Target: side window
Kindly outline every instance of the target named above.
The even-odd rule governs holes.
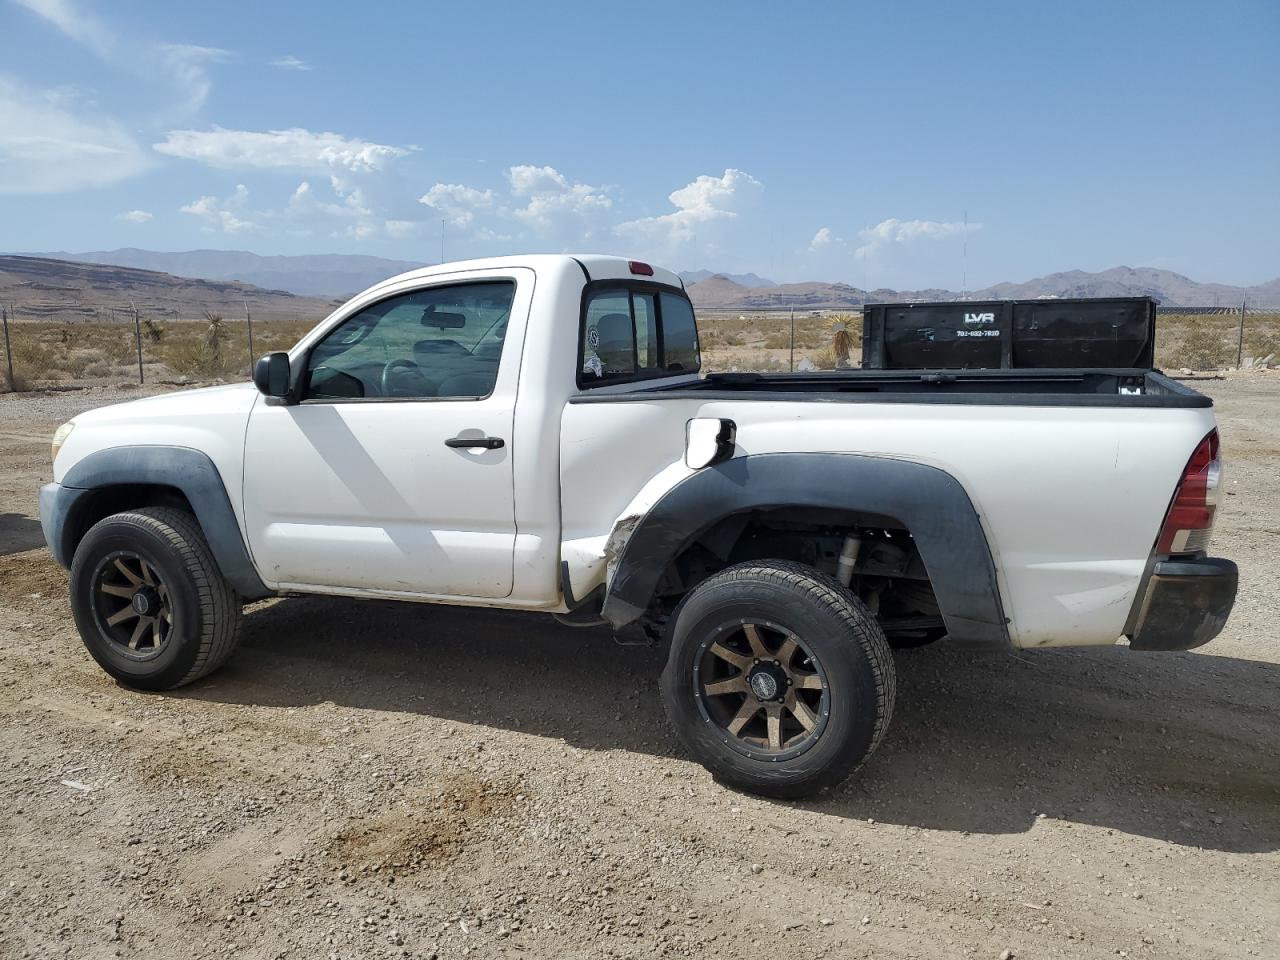
[[[612,383],[682,373],[696,373],[700,367],[697,336],[692,306],[686,298],[674,292],[658,291],[652,286],[603,287],[591,293],[584,309],[579,384]]]
[[[450,285],[412,291],[377,302],[346,319],[313,348],[309,356],[305,400],[368,399],[482,398],[492,393],[515,290],[510,280]]]
[[[603,379],[632,376],[635,372],[635,346],[629,292],[622,291],[602,291],[593,296],[587,305],[585,325],[585,345],[583,375]]]
[[[669,372],[689,372],[700,370],[700,356],[696,325],[692,306],[686,298],[663,292],[660,296],[664,347],[664,363]]]

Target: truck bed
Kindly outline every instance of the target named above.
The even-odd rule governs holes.
[[[562,417],[561,472],[563,556],[569,563],[575,597],[602,581],[602,543],[619,517],[642,516],[666,490],[694,471],[684,463],[687,422],[694,418],[730,419],[736,428],[735,458],[795,453],[842,454],[912,461],[942,470],[960,482],[982,522],[999,576],[1010,635],[1016,646],[1110,643],[1121,634],[1176,484],[1195,448],[1215,426],[1210,399],[1155,370],[1076,368],[951,371],[859,370],[796,374],[717,374],[584,390],[571,397]]]
[[[851,370],[779,374],[751,373],[714,373],[702,378],[666,379],[660,382],[642,382],[585,391],[570,399],[572,403],[652,399],[656,395],[668,398],[850,402],[1112,407],[1135,408],[1193,408],[1213,406],[1209,398],[1157,371],[1141,369],[1015,369],[1011,370]]]

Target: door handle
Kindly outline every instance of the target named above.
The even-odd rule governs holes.
[[[503,448],[505,444],[503,439],[498,437],[465,437],[460,436],[445,439],[445,445],[451,448],[476,448],[493,450]]]

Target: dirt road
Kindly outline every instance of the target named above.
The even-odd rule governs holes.
[[[243,644],[227,669],[167,697],[118,688],[86,656],[70,620],[63,573],[46,555],[35,519],[35,488],[49,477],[47,435],[75,410],[122,397],[110,391],[0,400],[0,957],[734,957],[1280,957],[1280,377],[1273,372],[1198,384],[1218,400],[1229,482],[1215,549],[1241,563],[1242,592],[1224,636],[1197,653],[1140,655],[1121,648],[984,659],[937,647],[900,652],[898,709],[883,748],[857,779],[814,801],[781,804],[725,791],[682,754],[663,720],[655,685],[660,655],[540,617],[423,606],[289,598],[250,607]]]

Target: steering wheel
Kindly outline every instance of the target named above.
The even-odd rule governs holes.
[[[381,392],[384,397],[389,396],[418,397],[434,395],[431,383],[427,379],[416,362],[403,358],[389,361],[385,364],[381,376]]]

